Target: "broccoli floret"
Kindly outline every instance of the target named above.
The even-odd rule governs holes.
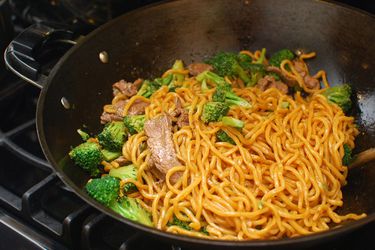
[[[322,93],[329,101],[336,104],[341,107],[344,112],[348,111],[351,107],[352,102],[350,98],[351,94],[351,88],[348,84],[344,84],[344,85],[337,86],[328,88]]]
[[[342,159],[342,164],[345,166],[351,165],[349,164],[351,163],[353,159],[352,154],[352,150],[349,146],[348,144],[344,144],[343,146],[344,150],[344,155]]]
[[[153,81],[145,80],[140,88],[137,93],[137,95],[143,96],[147,98],[148,98],[162,86],[158,83],[159,82]]]
[[[117,199],[120,187],[120,180],[111,176],[106,176],[104,177],[90,180],[86,185],[86,190],[89,195],[99,202],[107,206],[108,206]]]
[[[216,133],[216,137],[219,142],[225,142],[229,143],[233,145],[235,145],[235,143],[233,139],[224,131],[222,130],[220,130]]]
[[[81,137],[83,141],[87,141],[90,137],[90,135],[82,130],[80,129],[78,129],[77,132]]]
[[[206,123],[211,122],[213,122],[221,120],[222,117],[227,114],[229,110],[229,106],[225,103],[221,102],[208,102],[204,105],[201,117],[201,120]]]
[[[211,64],[214,68],[217,73],[221,76],[237,76],[243,81],[247,84],[250,80],[250,78],[246,72],[240,65],[237,60],[237,55],[232,53],[226,53],[222,52],[217,54],[214,57],[209,60],[209,64]]]
[[[238,128],[240,129],[244,127],[244,122],[238,119],[232,117],[226,116],[224,116],[221,121],[224,125],[233,127]]]
[[[245,65],[244,69],[249,71],[251,80],[247,83],[247,86],[251,87],[257,84],[258,80],[262,78],[266,73],[265,66],[262,64],[252,63],[250,63]]]
[[[132,179],[137,180],[137,168],[133,165],[127,165],[129,166],[125,166],[117,168],[112,168],[109,173],[110,176],[115,177],[121,179]],[[124,185],[123,189],[125,193],[129,193],[137,190],[136,186],[132,183],[128,183]]]
[[[113,160],[119,157],[120,155],[121,157],[121,152],[116,152],[110,151],[106,149],[102,149],[101,152],[103,156],[103,159],[108,162]]]
[[[143,131],[145,120],[145,115],[129,115],[124,117],[124,123],[130,134],[132,135],[140,132]]]
[[[111,151],[121,151],[123,145],[125,141],[126,136],[125,129],[126,129],[124,123],[120,121],[114,121],[110,123],[109,123],[105,126],[103,130],[98,136],[98,138],[100,145],[107,149]]]
[[[193,229],[189,226],[189,222],[182,221],[175,216],[173,216],[173,218],[172,222],[168,222],[168,226],[177,226],[181,228],[186,230],[190,231]]]
[[[225,102],[230,106],[240,106],[246,108],[251,108],[251,104],[246,100],[238,96],[231,90],[226,90],[226,88],[221,88],[223,87],[218,86],[212,97],[212,100],[216,102]]]
[[[153,226],[153,224],[150,217],[151,217],[150,213],[141,207],[137,200],[138,199],[127,197],[126,196],[117,201],[110,204],[109,208],[126,218],[139,223],[149,226]]]
[[[275,52],[271,57],[269,61],[269,64],[273,66],[280,67],[282,61],[287,59],[289,60],[293,60],[295,57],[294,53],[291,51],[287,49],[282,49],[282,50]]]
[[[237,59],[238,57],[238,61],[241,67],[244,69],[248,66],[247,65],[252,63],[252,58],[249,56],[245,54],[240,54],[242,53],[238,54]]]
[[[83,169],[91,174],[91,176],[96,176],[101,172],[98,168],[98,166],[102,160],[102,154],[100,150],[100,146],[97,143],[93,142],[85,142],[72,149],[69,153],[70,158],[74,161],[74,163]]]

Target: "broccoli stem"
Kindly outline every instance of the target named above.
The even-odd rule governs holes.
[[[235,105],[240,106],[246,108],[251,108],[252,106],[248,101],[238,96],[232,92],[226,91],[225,94],[225,100],[230,106]]]
[[[244,127],[244,122],[238,119],[232,117],[226,116],[224,116],[221,121],[224,125],[233,127],[238,128],[240,129]]]
[[[264,48],[262,48],[260,57],[258,59],[255,63],[258,64],[263,64],[263,63],[265,59],[266,53],[266,49]]]
[[[202,83],[201,84],[201,89],[203,93],[207,91],[209,89],[207,84],[206,79],[203,79]]]
[[[244,70],[238,63],[235,67],[235,70],[238,75],[242,81],[246,84],[251,81],[250,77],[248,75]]]
[[[202,82],[204,80],[208,80],[216,85],[223,85],[227,84],[224,78],[210,71],[205,71],[196,76],[196,80],[200,82]]]
[[[172,67],[172,69],[177,70],[183,70],[184,68],[184,66],[182,60],[176,60]],[[179,82],[182,82],[184,80],[185,76],[182,74],[175,73],[174,76],[175,76],[175,80]]]
[[[90,135],[82,130],[80,129],[78,129],[77,132],[81,137],[83,141],[87,141],[90,137]]]
[[[103,159],[108,162],[113,160],[119,157],[120,155],[121,157],[121,152],[116,152],[110,151],[106,149],[102,149],[101,152],[103,156]]]

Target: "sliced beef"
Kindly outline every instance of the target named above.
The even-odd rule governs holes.
[[[183,109],[180,114],[177,120],[177,125],[180,129],[181,128],[185,126],[189,126],[189,115],[187,111]]]
[[[319,89],[320,85],[319,80],[314,78],[310,75],[307,72],[303,62],[302,62],[298,60],[295,60],[292,62],[295,69],[302,77],[307,88],[312,89]],[[273,66],[269,66],[265,69],[269,72],[273,72],[279,75],[280,76],[282,81],[288,84],[288,86],[293,86],[298,85],[297,81],[294,79],[290,78],[282,72],[280,68]]]
[[[175,106],[175,110],[172,111],[168,114],[173,117],[177,117],[177,125],[180,129],[181,128],[185,126],[189,126],[189,118],[188,111],[184,109],[182,104],[180,98],[176,96],[174,99]]]
[[[128,164],[129,163],[131,162],[124,157],[125,156],[121,156],[116,159],[114,161],[120,165],[118,166],[124,166]]]
[[[100,118],[101,122],[101,124],[105,124],[112,121],[120,121],[124,118],[115,114],[104,112],[103,112]]]
[[[193,63],[187,66],[188,69],[190,74],[194,76],[195,76],[205,71],[212,71],[213,69],[213,67],[211,65],[203,63]]]
[[[292,87],[298,85],[298,83],[295,79],[291,78],[285,74],[284,74],[280,68],[273,66],[267,66],[266,69],[266,71],[275,73],[280,76],[281,80],[289,86]]]
[[[295,69],[303,78],[305,84],[307,88],[312,89],[318,89],[320,88],[320,84],[319,80],[314,78],[310,75],[308,73],[305,67],[303,62],[298,60],[294,60],[293,63],[293,65]]]
[[[113,108],[117,111],[114,113],[108,113],[104,111],[100,117],[102,125],[112,121],[121,121],[123,118],[123,109],[126,104],[129,101],[127,100],[121,100],[119,101],[113,105]]]
[[[264,91],[270,88],[276,88],[282,92],[282,93],[287,94],[288,92],[288,86],[282,82],[281,81],[277,81],[273,78],[275,77],[269,76],[267,75],[259,80],[257,84],[257,87],[263,91]]]
[[[145,113],[145,109],[149,104],[148,102],[144,102],[144,101],[140,99],[136,99],[133,104],[132,104],[128,110],[128,114],[131,115],[140,115]]]
[[[128,98],[127,100],[121,100],[114,104],[113,107],[116,111],[115,113],[108,113],[104,111],[101,116],[100,119],[101,119],[101,123],[104,124],[113,121],[119,121],[123,120],[123,113],[125,105],[129,102]],[[145,112],[145,108],[150,104],[147,102],[145,102],[137,98],[128,110],[128,114],[131,115],[137,115],[144,114]]]
[[[168,115],[164,114],[154,118],[145,122],[144,127],[145,132],[148,137],[147,144],[150,149],[151,153],[151,160],[155,167],[159,171],[165,175],[170,168],[181,165],[177,158],[172,138],[172,122]],[[174,183],[177,181],[181,174],[177,173],[171,177],[171,182]]]
[[[133,82],[134,83],[128,82],[124,81],[126,80],[121,80],[112,85],[114,95],[115,95],[119,92],[123,94],[128,97],[131,97],[137,94],[138,89],[142,83],[143,81],[142,79],[138,79]]]

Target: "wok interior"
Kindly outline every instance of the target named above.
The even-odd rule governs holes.
[[[109,103],[112,98],[111,84],[120,79],[133,80],[140,77],[158,76],[172,64],[175,59],[183,59],[186,64],[195,61],[200,61],[218,51],[238,51],[242,49],[254,50],[264,47],[271,53],[282,48],[301,49],[307,52],[316,50],[318,57],[308,62],[313,74],[319,69],[326,69],[330,84],[351,83],[354,91],[355,105],[353,114],[357,119],[361,132],[356,141],[356,152],[375,146],[375,61],[375,34],[375,19],[342,7],[323,2],[286,0],[281,4],[278,0],[259,1],[212,1],[180,1],[156,6],[131,13],[120,18],[93,34],[80,45],[76,46],[62,63],[58,65],[51,77],[49,86],[43,90],[38,115],[42,125],[38,128],[43,141],[43,136],[48,147],[47,156],[57,163],[56,170],[68,182],[82,190],[89,176],[65,158],[72,145],[77,145],[81,141],[75,129],[87,126],[88,131],[96,133],[101,129],[99,118],[104,104]],[[343,212],[367,213],[372,215],[375,211],[375,167],[373,162],[366,166],[351,171],[348,178],[348,185],[344,187],[344,206],[339,209]],[[107,51],[109,55],[109,63],[105,64],[101,63],[98,56],[101,51]],[[73,108],[66,110],[60,103],[61,97],[66,97]]]

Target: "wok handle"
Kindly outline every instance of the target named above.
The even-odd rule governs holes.
[[[47,79],[47,75],[43,70],[43,63],[47,56],[53,52],[51,51],[61,50],[62,47],[66,50],[76,43],[73,39],[74,33],[61,26],[40,23],[32,25],[21,33],[9,44],[4,53],[4,60],[7,68],[24,80],[42,89]],[[60,46],[62,44],[70,46]]]

